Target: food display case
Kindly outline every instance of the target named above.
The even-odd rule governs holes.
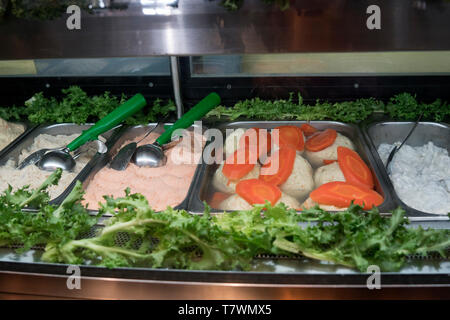
[[[109,164],[120,148],[162,121],[172,124],[209,93],[216,92],[221,98],[222,111],[239,104],[243,113],[215,113],[202,121],[203,129],[272,129],[284,125],[300,127],[307,123],[319,130],[332,129],[349,139],[374,178],[373,189],[384,198],[379,207],[381,216],[389,218],[397,207],[403,208],[409,221],[407,228],[450,230],[450,221],[444,204],[450,202],[448,167],[446,176],[437,179],[448,188],[438,200],[443,204],[439,215],[414,208],[402,199],[382,160],[380,145],[401,141],[413,127],[419,115],[423,117],[407,144],[413,147],[420,147],[430,142],[448,154],[450,139],[450,1],[366,1],[332,0],[289,1],[289,7],[281,8],[278,1],[129,0],[77,1],[81,14],[66,10],[66,3],[53,7],[51,1],[0,1],[0,93],[1,103],[0,118],[8,114],[11,121],[26,123],[25,131],[0,151],[0,164],[5,164],[12,156],[16,157],[40,133],[81,132],[89,127],[88,123],[49,123],[37,125],[31,120],[44,121],[48,112],[67,120],[67,112],[50,108],[61,100],[69,110],[77,103],[68,98],[67,88],[78,85],[85,93],[78,99],[96,95],[117,102],[140,92],[154,110],[163,110],[161,101],[170,101],[170,112],[156,113],[148,123],[128,123],[114,128],[104,136],[108,152],[95,154],[77,177],[87,187],[99,172]],[[71,264],[44,262],[45,244],[35,244],[25,251],[20,251],[22,243],[0,246],[0,298],[18,298],[35,297],[103,299],[219,299],[448,298],[450,283],[449,247],[437,253],[409,255],[400,270],[381,273],[381,290],[369,290],[370,272],[310,258],[300,254],[264,253],[255,256],[248,270],[234,269],[226,271],[213,269],[151,268],[144,265],[133,267],[106,267],[88,263],[77,266],[81,280],[81,288],[70,288]],[[214,192],[213,177],[218,166],[201,163],[192,168],[192,176],[183,176],[186,189],[174,207],[194,215],[202,215]],[[104,214],[93,228],[76,239],[91,239],[112,215]],[[26,118],[3,111],[21,106],[35,112]],[[264,112],[273,107],[263,101],[282,101],[283,107],[270,116]],[[75,181],[51,204],[60,205],[75,186]],[[122,235],[115,240],[118,247],[129,245],[129,239]],[[354,110],[348,101],[360,101],[365,113]],[[328,109],[327,114],[316,114],[307,106],[314,106]],[[45,101],[33,110],[31,97]],[[162,176],[160,193],[168,193]],[[288,115],[296,107],[304,111]],[[211,215],[224,211],[213,207]],[[97,216],[98,210],[89,210],[89,215]],[[72,19],[79,19],[79,25],[74,27]],[[26,213],[35,214],[32,208],[25,208]],[[45,10],[36,10],[41,2]]]

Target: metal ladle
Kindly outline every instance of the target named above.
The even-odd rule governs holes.
[[[75,160],[70,153],[76,150],[87,142],[97,140],[99,135],[113,128],[130,116],[141,109],[146,105],[146,100],[141,94],[137,94],[121,105],[99,121],[93,126],[87,130],[65,147],[52,149],[44,149],[34,152],[18,165],[17,169],[22,169],[31,164],[37,165],[42,170],[53,171],[59,167],[65,171],[72,171],[75,166]],[[106,152],[106,146],[101,143],[100,145],[99,152]]]
[[[42,158],[35,164],[42,170],[49,171],[53,171],[57,169],[57,168],[61,168],[66,171],[72,171],[76,164],[75,162],[76,158],[71,156],[68,149],[65,148],[63,149],[54,150],[43,155]]]
[[[182,136],[178,140],[172,141],[163,145],[159,148],[154,148],[155,144],[148,144],[139,146],[131,159],[132,162],[141,167],[145,166],[148,167],[157,167],[164,166],[167,161],[167,157],[164,152],[173,147],[182,141]]]
[[[123,147],[112,160],[109,167],[115,170],[122,171],[126,169],[129,163],[135,156],[135,152],[137,148],[138,144],[144,140],[154,131],[162,127],[165,121],[161,121],[154,127],[147,131],[147,132],[140,140],[136,142],[132,142]]]
[[[62,168],[62,164],[67,168],[71,168],[71,170],[65,170],[68,171],[72,171],[76,164],[75,160],[80,157],[83,152],[78,150],[73,156],[70,155],[70,151],[66,148],[62,149],[53,149],[52,151],[45,154],[42,157],[36,164],[41,170],[48,171],[53,171],[58,168]],[[104,142],[100,140],[95,141],[98,143],[97,152],[102,154],[107,152],[107,148]]]
[[[172,134],[178,129],[185,129],[191,126],[195,121],[204,117],[207,113],[220,104],[221,100],[218,94],[214,93],[211,93],[203,99],[186,113],[169,128],[152,144],[148,144],[138,147],[132,156],[131,161],[140,167],[160,167],[166,165],[167,159],[163,150],[174,145],[170,142],[172,138]],[[121,167],[116,167],[116,170],[123,170],[127,167],[128,163],[122,163]]]

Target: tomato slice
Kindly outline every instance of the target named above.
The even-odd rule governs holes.
[[[338,161],[340,168],[344,175],[346,182],[356,185],[370,188],[374,188],[374,183],[373,176],[369,168],[366,164],[356,152],[348,148],[339,146],[337,149]]]
[[[251,156],[252,152],[250,148],[240,148],[234,152],[232,156],[227,158],[222,169],[223,174],[231,181],[236,181],[242,178],[247,175],[251,171],[252,171],[255,166],[257,162],[257,158],[255,155]]]
[[[299,151],[303,151],[304,149],[304,139],[302,131],[299,127],[295,126],[290,126],[286,125],[288,126],[280,126],[273,129],[279,129],[279,145],[280,147],[285,146],[290,146],[294,148]]]
[[[289,146],[282,147],[270,157],[270,160],[265,164],[263,166],[261,170],[260,179],[266,182],[277,186],[282,184],[288,179],[291,174],[293,170],[296,154],[296,150]],[[276,173],[272,174],[263,174],[265,170],[269,170],[272,164],[276,165],[278,161],[278,167]]]
[[[382,196],[375,191],[366,187],[354,185],[347,182],[339,182],[335,181],[324,184],[310,193],[310,196],[312,200],[320,204],[331,205],[342,208],[350,206],[352,199],[356,205],[357,204],[361,206],[366,210],[370,209],[374,206],[378,206],[382,204],[384,200]]]
[[[317,152],[322,150],[332,145],[336,139],[337,135],[337,132],[333,129],[326,129],[326,130],[315,135],[306,141],[305,147],[308,151]]]
[[[271,136],[267,129],[254,128],[250,128],[242,135],[239,141],[239,148],[248,148],[249,146],[256,145],[257,148],[258,158],[269,153],[271,151],[272,143]]]
[[[209,202],[209,205],[213,208],[218,208],[221,202],[227,199],[230,195],[222,192],[215,192],[211,198]]]
[[[266,182],[258,179],[241,180],[236,186],[236,193],[240,196],[250,204],[252,205],[257,204],[264,204],[266,200],[270,202],[274,206],[280,198],[282,194],[279,188],[272,184]]]
[[[300,127],[300,128],[303,132],[306,137],[309,137],[318,131],[319,130],[309,124],[302,124]]]

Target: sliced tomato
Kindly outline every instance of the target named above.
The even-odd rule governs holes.
[[[287,146],[282,147],[272,155],[267,163],[262,166],[261,172],[260,179],[264,181],[278,186],[284,183],[288,179],[291,174],[293,170],[296,155],[296,151],[293,147]],[[275,174],[263,174],[265,170],[269,170],[272,165],[279,164]]]
[[[251,171],[252,171],[255,166],[257,162],[257,158],[255,155],[251,156],[252,152],[251,148],[240,148],[234,152],[232,156],[228,157],[225,161],[222,171],[225,177],[226,177],[231,181],[237,181],[247,175]]]
[[[304,139],[302,130],[299,127],[286,125],[287,126],[280,126],[273,129],[278,130],[279,130],[279,145],[280,147],[285,146],[290,146],[294,148],[299,151],[303,151],[304,149]]]
[[[308,151],[317,152],[322,150],[332,145],[336,139],[337,135],[337,134],[336,130],[332,129],[327,129],[324,131],[319,133],[308,139],[305,145],[305,147]]]
[[[339,146],[337,149],[338,161],[341,170],[346,180],[346,182],[365,187],[372,188],[374,187],[374,183],[373,176],[369,168],[361,158],[356,152],[346,147]]]
[[[209,205],[213,208],[218,208],[221,202],[227,199],[230,195],[222,192],[215,192],[211,198],[209,202]]]
[[[309,137],[318,131],[319,130],[309,124],[302,124],[300,127],[300,128],[306,137]]]
[[[323,162],[324,165],[332,164],[333,163],[338,161],[336,160],[328,160],[324,159]]]
[[[256,145],[257,149],[258,157],[266,155],[271,151],[272,145],[271,135],[267,129],[254,128],[250,128],[242,135],[239,141],[239,148],[248,148],[249,146]]]
[[[240,196],[250,204],[252,205],[257,204],[264,204],[267,199],[272,205],[275,205],[281,197],[282,193],[278,187],[272,184],[266,182],[258,179],[241,180],[236,186],[236,193]]]
[[[310,193],[310,196],[312,200],[320,204],[327,205],[332,205],[341,208],[349,207],[352,201],[361,206],[366,210],[370,209],[374,206],[378,206],[382,204],[384,200],[382,196],[375,191],[366,187],[354,185],[347,182],[330,182],[322,185]]]

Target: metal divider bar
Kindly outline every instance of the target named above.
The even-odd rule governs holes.
[[[173,86],[175,101],[177,109],[177,119],[181,118],[184,112],[184,109],[182,101],[180,83],[180,79],[179,58],[176,56],[170,56],[170,61],[171,71]]]

